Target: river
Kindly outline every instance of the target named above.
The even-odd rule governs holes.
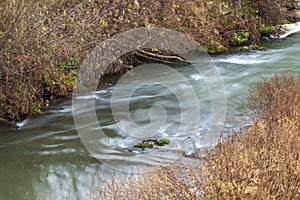
[[[44,199],[88,199],[88,194],[96,194],[95,187],[103,181],[115,176],[122,175],[120,171],[112,169],[110,163],[103,164],[85,148],[75,128],[72,112],[71,100],[65,100],[52,105],[44,116],[31,117],[19,124],[20,129],[10,134],[0,134],[0,152],[1,156],[0,169],[0,199],[31,199],[35,196]],[[241,52],[228,55],[215,56],[212,58],[221,74],[224,84],[227,105],[226,110],[229,119],[234,122],[229,124],[248,123],[246,100],[248,88],[254,85],[262,77],[269,77],[276,73],[282,73],[287,72],[298,73],[300,68],[300,33],[291,35],[285,39],[266,41],[261,44],[267,47],[266,51]],[[101,102],[96,105],[97,115],[102,128],[106,130],[106,136],[103,148],[101,160],[117,161],[116,168],[128,167],[128,163],[132,166],[152,165],[162,160],[155,160],[156,156],[150,152],[128,151],[134,143],[139,141],[135,138],[124,135],[118,129],[118,124],[113,120],[109,102],[114,87],[110,84],[105,87],[91,96]],[[149,122],[149,116],[144,114],[147,109],[156,101],[162,101],[168,115],[164,129],[160,130],[162,137],[166,136],[173,139],[187,137],[189,133],[179,135],[173,134],[178,124],[178,113],[187,111],[179,109],[180,102],[168,88],[159,86],[150,88],[146,86],[135,91],[130,103],[134,118],[141,124]],[[209,94],[205,89],[205,82],[188,66],[183,66],[177,70],[186,75],[197,92],[198,104],[201,111],[201,129],[193,145],[198,148],[206,144],[196,140],[200,138],[201,132],[206,131],[210,112]],[[164,148],[163,154],[166,158],[177,159],[175,153],[169,153],[177,147],[172,146]],[[175,81],[169,76],[162,73],[161,77],[171,82]],[[81,98],[88,98],[92,97],[87,95]],[[124,85],[124,90],[129,85]],[[193,116],[193,112],[191,112],[189,116]]]

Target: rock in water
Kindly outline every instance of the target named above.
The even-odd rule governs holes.
[[[151,139],[143,140],[143,141],[138,143],[134,145],[135,148],[139,148],[143,149],[148,148],[152,148],[154,147],[168,145],[170,142],[170,140],[166,138],[164,138],[159,140],[157,139]]]

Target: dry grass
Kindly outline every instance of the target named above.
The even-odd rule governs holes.
[[[98,187],[100,199],[145,199],[263,199],[300,199],[300,98],[300,77],[296,78],[291,75],[276,76],[276,75],[272,78],[267,80],[265,79],[260,82],[255,89],[251,90],[249,97],[249,103],[256,117],[252,125],[223,139],[206,157],[195,165],[178,164],[178,165],[160,169],[153,173],[132,177],[126,181],[114,181]]]
[[[300,77],[295,77],[289,74],[285,74],[280,76],[276,75],[270,79],[263,79],[259,82],[255,88],[250,89],[248,100],[250,109],[252,110],[252,121],[266,121],[270,123],[277,123],[277,121],[286,117],[293,118],[297,118],[300,106]]]
[[[101,186],[97,187],[99,194],[97,197],[92,197],[93,200],[100,199],[114,199],[118,200],[133,199],[200,199],[203,195],[198,188],[203,183],[203,179],[196,168],[190,167],[182,163],[174,163],[171,167],[157,168],[155,171],[129,177],[127,180],[121,179],[114,180],[110,182],[103,183]],[[199,166],[199,160],[192,160],[194,166]]]
[[[246,135],[237,134],[224,143],[213,151],[203,164],[203,173],[206,179],[207,183],[203,189],[206,197],[213,199],[300,199],[300,161],[299,154],[300,144],[299,119],[292,119],[287,117],[280,120],[277,125],[273,125],[271,134],[268,129],[269,123],[258,123],[252,126],[246,131]]]

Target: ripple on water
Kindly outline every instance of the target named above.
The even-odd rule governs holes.
[[[53,136],[52,139],[57,140],[65,141],[70,140],[75,140],[79,139],[79,137],[76,133],[75,135],[61,136]]]

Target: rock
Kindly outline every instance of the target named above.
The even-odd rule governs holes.
[[[170,140],[166,138],[165,139],[161,139],[156,142],[158,144],[156,145],[162,146],[166,145],[170,143]]]
[[[239,51],[249,51],[249,47],[247,46],[241,46],[243,47],[239,47],[238,50]]]
[[[217,42],[213,41],[211,41],[207,46],[207,52],[211,54],[217,54],[224,53],[228,52],[228,48],[225,47],[221,44]]]
[[[145,142],[147,143],[138,143],[135,145],[134,146],[134,147],[139,148],[145,149],[146,148],[153,148],[154,146],[154,144],[150,142]]]
[[[147,148],[151,148],[159,146],[162,146],[166,145],[170,143],[170,140],[166,138],[164,138],[159,140],[155,139],[151,139],[143,140],[143,141],[138,143],[134,145],[135,148],[139,148],[143,149]]]
[[[239,47],[238,50],[239,51],[243,51],[258,50],[264,50],[267,48],[263,47],[262,47],[256,44],[251,44],[253,45]]]

